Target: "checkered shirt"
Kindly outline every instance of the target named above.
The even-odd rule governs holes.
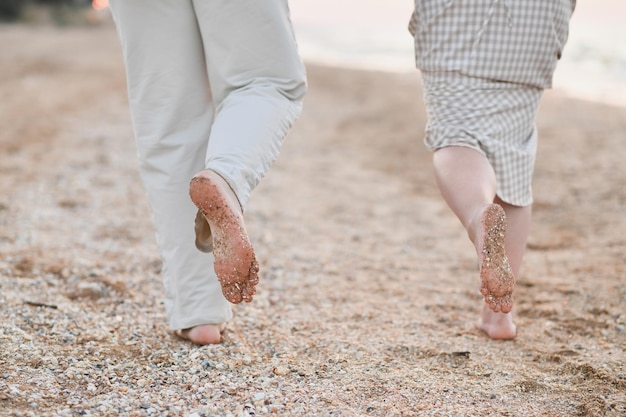
[[[486,156],[496,173],[498,195],[503,201],[518,206],[525,206],[532,203],[531,181],[537,144],[537,136],[534,119],[543,89],[550,87],[554,70],[568,36],[568,23],[576,1],[570,0],[417,0],[409,28],[415,39],[416,64],[421,71],[424,84],[424,95],[428,116],[425,143],[432,151],[447,146],[465,146],[476,150]]]
[[[568,36],[568,24],[576,0],[416,0],[414,12],[408,28],[415,37],[416,66],[424,71],[456,71],[469,76],[525,84],[541,88],[550,88],[552,80],[552,75]]]

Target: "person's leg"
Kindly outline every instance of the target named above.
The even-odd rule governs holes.
[[[496,197],[495,202],[503,207],[506,214],[507,224],[507,232],[505,237],[507,256],[512,270],[515,276],[518,278],[529,235],[531,223],[532,209],[531,205],[522,207],[510,205]]]
[[[514,274],[510,267],[505,248],[505,240],[513,233],[522,225],[515,224],[511,229],[507,229],[505,212],[500,205],[493,203],[499,201],[496,196],[496,180],[494,172],[487,159],[474,149],[458,146],[448,146],[435,151],[433,158],[435,177],[443,198],[462,223],[475,247],[480,268],[481,284],[481,292],[485,298],[485,306],[482,319],[479,325],[490,337],[500,339],[514,338],[516,331],[510,312],[512,307],[512,293],[514,286]],[[513,222],[517,223],[518,217],[514,211]]]
[[[171,330],[180,330],[179,335],[201,344],[218,342],[220,337],[220,324],[229,320],[232,316],[229,303],[223,296],[213,268],[213,257],[198,251],[194,245],[193,220],[197,209],[189,199],[188,188],[189,179],[205,165],[204,157],[213,120],[214,109],[210,95],[201,37],[190,0],[111,0],[111,7],[122,45],[127,74],[131,112],[137,142],[141,176],[146,187],[155,225],[157,241],[163,262],[166,307]]]
[[[306,89],[306,76],[303,64],[298,54],[297,46],[289,18],[287,0],[213,0],[209,2],[202,0],[194,0],[194,5],[202,35],[212,95],[216,108],[216,115],[206,155],[206,168],[214,171],[224,178],[234,191],[242,207],[246,206],[250,194],[278,156],[287,132],[301,111],[302,102]]]
[[[494,171],[486,158],[475,150],[468,147],[458,146],[448,146],[435,151],[433,155],[433,163],[436,182],[445,201],[459,219],[467,231],[471,240],[475,242],[478,237],[474,235],[478,231],[475,226],[479,221],[484,209],[493,202],[496,195],[496,180]]]
[[[216,271],[226,297],[232,302],[251,301],[258,278],[258,265],[243,222],[243,212],[250,194],[277,158],[285,135],[299,114],[306,87],[304,67],[299,56],[289,17],[287,2],[283,0],[214,0],[210,2],[199,0],[193,2],[202,35],[211,89],[216,107],[216,115],[207,150],[204,170],[198,173],[189,186],[192,199],[206,218],[211,230]]]

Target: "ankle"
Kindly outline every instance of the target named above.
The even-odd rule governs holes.
[[[483,230],[483,217],[486,210],[492,204],[485,204],[475,211],[473,215],[469,219],[466,223],[463,224],[466,230],[469,239],[474,245],[479,255],[483,242],[484,235]]]

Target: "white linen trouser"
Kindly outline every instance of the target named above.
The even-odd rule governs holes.
[[[203,324],[226,322],[232,317],[230,305],[223,295],[213,267],[213,256],[196,250],[193,226],[196,210],[189,196],[189,180],[200,170],[207,168],[219,173],[232,187],[243,209],[252,191],[278,156],[285,135],[299,114],[306,87],[305,70],[297,51],[286,0],[111,0],[111,8],[123,49],[132,119],[137,142],[141,176],[146,188],[156,230],[156,237],[162,259],[166,309],[170,328],[176,330]]]

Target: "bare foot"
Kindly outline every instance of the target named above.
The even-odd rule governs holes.
[[[508,340],[516,337],[516,328],[512,318],[512,313],[501,313],[492,311],[485,303],[483,306],[482,318],[477,322],[477,328],[484,331],[491,339]]]
[[[180,338],[186,340],[188,340],[197,345],[220,344],[222,337],[222,333],[225,329],[226,325],[223,323],[221,324],[206,324],[193,327],[189,329],[176,330],[174,334]]]
[[[209,170],[199,172],[190,182],[190,195],[192,200],[207,220],[212,236],[212,247],[215,260],[214,267],[224,295],[227,300],[236,304],[243,301],[250,302],[256,291],[255,287],[258,282],[258,266],[253,248],[244,225],[242,212],[238,201],[234,193],[224,179],[214,172]]]
[[[481,233],[477,233],[478,241],[477,248],[479,255],[481,284],[480,291],[483,295],[485,302],[493,312],[510,313],[513,304],[512,295],[515,283],[515,279],[506,255],[505,246],[506,217],[503,208],[497,204],[490,204],[484,211],[480,220]]]

